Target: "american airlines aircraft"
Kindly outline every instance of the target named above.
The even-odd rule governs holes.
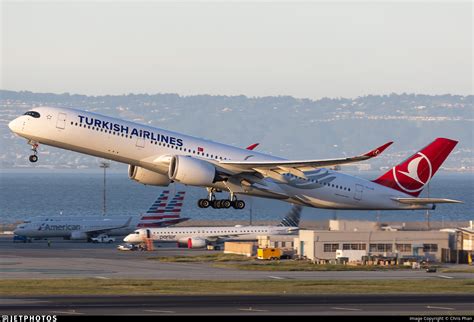
[[[295,233],[299,230],[299,225],[302,207],[299,205],[295,205],[277,226],[243,226],[239,225],[231,227],[184,227],[148,228],[138,229],[124,238],[124,241],[130,243],[145,243],[147,238],[151,238],[153,241],[162,242],[174,242],[189,248],[201,248],[205,246],[230,240],[249,241],[255,241],[259,235],[271,236],[274,235],[287,235]]]
[[[61,238],[75,240],[88,240],[103,234],[110,236],[123,236],[129,234],[138,228],[151,228],[171,226],[189,219],[190,218],[180,218],[180,214],[185,192],[177,192],[173,199],[168,202],[169,191],[163,191],[154,203],[144,215],[138,216],[116,216],[108,218],[79,219],[75,218],[57,217],[35,217],[17,226],[13,234],[30,238]]]
[[[326,169],[332,166],[368,160],[382,153],[392,142],[387,143],[367,153],[347,158],[299,160],[288,160],[253,151],[254,145],[244,149],[193,137],[182,134],[76,109],[52,107],[37,107],[9,122],[9,128],[16,134],[27,139],[32,148],[31,162],[38,161],[37,152],[39,143],[128,164],[128,174],[131,179],[146,185],[167,186],[172,182],[207,188],[208,198],[198,200],[198,207],[228,208],[232,206],[237,209],[245,208],[245,202],[236,198],[239,194],[276,199],[305,206],[332,209],[396,210],[431,209],[437,203],[455,203],[460,201],[437,198],[418,198],[418,196],[456,145],[457,141],[440,137],[378,178],[372,181]],[[215,192],[229,192],[229,199],[216,200]]]

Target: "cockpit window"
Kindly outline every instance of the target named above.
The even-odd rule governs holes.
[[[40,114],[38,112],[34,111],[29,111],[27,112],[23,115],[28,115],[33,117],[36,118],[40,118]]]

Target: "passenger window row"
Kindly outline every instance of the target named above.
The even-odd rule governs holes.
[[[198,151],[176,146],[155,141],[150,141],[151,144],[153,144],[182,151],[199,155],[212,158],[212,159],[221,160],[227,160],[227,158],[225,157],[215,155],[206,153]],[[93,130],[107,133],[123,137],[132,139],[134,137],[131,135],[125,134],[110,130],[105,130],[102,128],[100,128],[88,125],[79,124],[76,122],[70,122],[71,125],[86,128]]]
[[[325,186],[347,191],[351,191],[351,189],[347,187],[340,185],[331,184],[326,182],[321,182],[317,180],[311,179],[307,179],[301,178],[300,179],[315,183],[319,183]],[[284,176],[295,178],[300,178],[291,174],[286,173],[288,174],[284,174]]]

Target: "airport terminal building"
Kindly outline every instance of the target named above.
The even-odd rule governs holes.
[[[392,259],[397,262],[406,259],[422,259],[432,262],[459,262],[460,250],[470,250],[459,246],[459,230],[404,230],[404,227],[381,227],[375,222],[331,220],[329,230],[301,230],[298,237],[294,241],[294,246],[296,253],[299,257],[306,258],[318,263],[334,262],[337,258],[342,257],[349,261],[361,261],[365,258],[375,257]],[[464,243],[472,247],[472,233],[469,238],[465,229],[462,234]]]
[[[298,239],[295,243],[298,255],[319,262],[324,262],[337,259],[335,258],[340,250],[348,252],[339,252],[348,255],[342,257],[350,257],[359,255],[358,261],[364,256],[376,256],[397,258],[410,257],[422,257],[432,261],[449,261],[450,244],[450,232],[430,231],[357,231],[353,232],[341,231],[322,231],[308,230],[306,231],[301,231]]]

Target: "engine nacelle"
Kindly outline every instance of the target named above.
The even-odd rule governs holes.
[[[145,185],[162,186],[168,186],[172,181],[165,175],[160,174],[134,165],[129,165],[128,174],[129,178],[140,183]]]
[[[203,248],[207,246],[207,240],[201,237],[193,237],[191,238],[183,238],[178,241],[179,246],[183,246],[189,248]]]
[[[84,232],[80,231],[73,231],[71,234],[70,239],[73,240],[84,240],[88,239],[88,235]]]
[[[177,155],[172,157],[169,168],[169,177],[171,180],[179,182],[186,185],[201,186],[208,186],[215,182],[217,178],[217,172],[215,167],[210,163],[196,158]]]

